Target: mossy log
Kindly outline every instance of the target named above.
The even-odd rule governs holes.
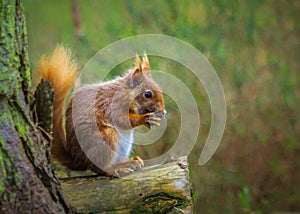
[[[77,208],[77,212],[88,213],[193,213],[192,210],[193,203],[187,161],[187,157],[181,157],[161,165],[147,167],[142,170],[121,178],[113,178],[113,179],[98,177],[85,177],[69,178],[62,181],[62,187],[66,196],[68,197],[72,205]]]

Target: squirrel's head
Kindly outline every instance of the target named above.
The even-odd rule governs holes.
[[[166,111],[164,105],[164,101],[163,94],[160,88],[156,82],[151,78],[150,70],[150,66],[148,58],[146,54],[144,54],[142,63],[138,54],[136,57],[136,64],[135,68],[131,71],[129,75],[128,86],[130,89],[130,98],[131,96],[130,111],[131,111],[137,114],[144,114],[153,112],[162,119],[166,116]]]

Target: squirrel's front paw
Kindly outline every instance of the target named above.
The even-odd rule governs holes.
[[[107,173],[115,177],[119,177],[127,175],[131,173],[136,170],[140,170],[144,165],[144,163],[142,159],[140,157],[136,156],[131,159],[125,162],[120,163],[113,167],[112,169],[108,170],[109,172]]]
[[[161,121],[161,118],[155,115],[157,114],[154,112],[150,112],[152,113],[148,113],[144,115],[145,121],[144,125],[148,128],[150,129],[152,125],[153,126],[158,126],[160,125],[159,121]]]
[[[131,160],[134,161],[137,169],[141,169],[144,165],[144,161],[138,156],[133,157]]]

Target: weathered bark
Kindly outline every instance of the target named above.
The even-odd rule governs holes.
[[[76,206],[78,210],[84,213],[143,213],[192,213],[192,199],[189,178],[189,174],[186,157],[181,157],[168,163],[131,174],[123,178],[114,179],[100,178],[72,178],[68,179],[62,183],[63,190],[70,200],[72,205]]]
[[[68,213],[72,212],[69,207],[62,194],[60,187],[50,164],[49,157],[49,145],[40,132],[37,124],[34,124],[29,108],[31,98],[30,93],[31,82],[28,55],[28,49],[25,20],[23,10],[19,0],[0,0],[0,52],[1,56],[0,61],[0,110],[1,114],[0,125],[0,213]]]

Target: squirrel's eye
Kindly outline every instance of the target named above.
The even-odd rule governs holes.
[[[153,98],[152,97],[152,92],[151,91],[148,91],[144,92],[143,96],[144,94],[144,98],[149,99]]]

